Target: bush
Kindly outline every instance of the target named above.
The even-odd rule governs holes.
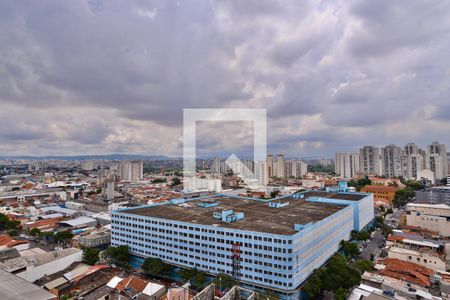
[[[219,274],[214,278],[213,282],[216,286],[217,287],[221,287],[223,291],[223,289],[229,289],[235,285],[237,285],[239,284],[235,279],[228,275],[224,274]]]
[[[198,269],[183,269],[185,268],[178,270],[178,275],[185,281],[190,281],[193,287],[198,288],[202,288],[207,282],[207,275],[205,272],[197,270]]]
[[[373,264],[371,261],[367,260],[358,260],[351,266],[358,270],[362,275],[365,271],[369,271],[372,270],[373,266]]]
[[[315,270],[304,286],[304,290],[308,297],[312,299],[319,298],[323,291],[333,291],[339,298],[342,294],[346,295],[348,289],[360,283],[361,279],[360,273],[356,270],[348,266],[345,257],[339,254],[335,254],[323,268]]]
[[[128,246],[124,245],[126,246],[110,247],[105,251],[105,256],[110,259],[111,262],[119,266],[125,266],[127,265],[130,258],[130,256]]]
[[[98,248],[85,248],[83,252],[83,261],[90,265],[94,265],[98,262],[99,258],[99,252],[100,252]]]
[[[169,274],[172,270],[172,266],[165,263],[160,259],[158,258],[146,258],[141,266],[145,274],[156,277],[163,277]]]

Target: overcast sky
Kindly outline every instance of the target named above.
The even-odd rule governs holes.
[[[411,141],[426,145],[435,139],[450,145],[450,1],[419,0],[331,1],[267,1],[257,0],[215,1],[209,0],[177,1],[81,1],[6,1],[0,1],[0,154],[22,155],[127,153],[181,155],[183,108],[266,108],[268,116],[268,140],[270,152],[282,151],[288,156],[333,156],[335,151],[355,150],[362,144],[384,145],[391,143],[402,145]],[[254,127],[246,123],[222,124],[199,124],[198,139],[200,151],[212,154],[226,150],[240,152],[250,149]]]

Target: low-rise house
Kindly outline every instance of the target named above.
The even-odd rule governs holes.
[[[35,285],[17,276],[6,271],[0,269],[0,299],[29,300],[54,300],[58,299],[54,295]]]
[[[445,260],[443,256],[437,253],[427,249],[415,250],[408,249],[396,247],[392,247],[388,249],[388,258],[398,259],[403,261],[412,262],[423,266],[431,269],[435,271],[446,271],[446,264]]]
[[[97,220],[94,219],[89,217],[83,216],[77,218],[58,222],[59,225],[63,227],[67,227],[73,229],[91,227],[95,227],[97,224]]]
[[[58,225],[58,221],[59,222],[65,219],[62,217],[58,217],[56,218],[44,219],[30,222],[26,223],[23,227],[24,229],[29,231],[30,230],[34,228],[36,228],[42,231],[51,231],[55,229]]]
[[[74,262],[82,261],[82,250],[74,248],[69,248],[65,249],[28,256],[22,256],[6,260],[2,263],[0,263],[0,269],[13,273],[22,278],[30,282],[32,282],[46,275],[52,274],[62,270]]]
[[[378,274],[401,280],[424,287],[430,287],[431,285],[430,276],[435,273],[433,270],[418,264],[397,259],[393,258],[388,258],[377,262],[382,265],[382,269],[380,270]]]
[[[164,295],[166,290],[165,286],[155,283],[147,281],[137,276],[132,275],[127,277],[123,278],[116,276],[111,279],[106,285],[112,289],[111,297],[116,292],[122,296],[134,299],[158,300]]]
[[[106,246],[110,244],[111,240],[111,234],[110,230],[97,230],[99,231],[95,231],[88,233],[90,234],[81,235],[78,237],[74,237],[74,242],[77,242],[80,247],[86,248],[99,247],[101,248]]]
[[[15,248],[19,251],[23,250],[28,249],[30,245],[29,241],[25,240],[21,240],[15,239],[10,236],[7,234],[4,234],[0,235],[0,249]]]

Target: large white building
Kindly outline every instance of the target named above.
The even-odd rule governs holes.
[[[143,179],[143,165],[142,161],[122,161],[120,164],[119,170],[120,174],[120,179],[126,181],[138,181]]]
[[[306,163],[302,161],[292,160],[287,160],[285,163],[285,176],[283,177],[292,178],[301,178],[305,175],[307,174],[307,165]]]
[[[188,178],[184,179],[185,181],[185,185],[184,185],[188,191],[192,192],[205,191],[215,192],[220,193],[222,190],[222,181],[219,179],[209,179],[193,177],[192,178]]]
[[[371,146],[365,146],[360,149],[360,168],[362,173],[369,175],[373,175],[384,176],[384,170],[382,160],[381,149],[377,147]]]
[[[340,241],[349,239],[352,230],[360,230],[372,220],[374,215],[372,194],[315,192],[311,191],[269,201],[223,195],[190,199],[175,199],[162,204],[119,210],[112,213],[112,246],[128,245],[131,254],[141,261],[147,257],[155,257],[173,265],[201,270],[213,275],[224,273],[231,275],[245,285],[272,289],[279,292],[281,298],[299,298],[299,286],[318,268],[324,264],[339,248]]]
[[[360,171],[360,155],[357,153],[341,152],[337,152],[335,158],[335,173],[343,178],[352,178],[356,176]]]

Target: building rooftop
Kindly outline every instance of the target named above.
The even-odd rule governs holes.
[[[353,192],[347,193],[329,192],[321,191],[309,191],[302,193],[306,199],[315,197],[320,198],[326,198],[343,200],[352,201],[359,201],[366,197],[367,195],[368,194],[360,193],[351,193]]]
[[[324,197],[342,199],[342,195],[350,199],[356,200],[365,197],[360,195],[313,192],[307,192],[304,199],[295,199],[291,197],[263,201],[259,200],[225,196],[214,196],[186,201],[178,204],[174,203],[162,205],[141,207],[123,210],[119,212],[131,214],[198,224],[261,232],[275,234],[288,235],[292,235],[297,232],[294,228],[296,224],[305,225],[309,223],[321,221],[346,207],[346,205],[342,205],[305,201],[310,197]],[[232,209],[234,213],[244,213],[244,218],[231,223],[213,218],[213,212],[220,212]],[[281,203],[280,207],[269,207],[269,202]],[[209,203],[203,207],[198,205],[203,203]],[[218,203],[213,206],[208,206],[212,203]]]
[[[39,300],[56,299],[56,297],[48,292],[33,284],[15,275],[5,271],[0,270],[0,299],[14,299]]]

